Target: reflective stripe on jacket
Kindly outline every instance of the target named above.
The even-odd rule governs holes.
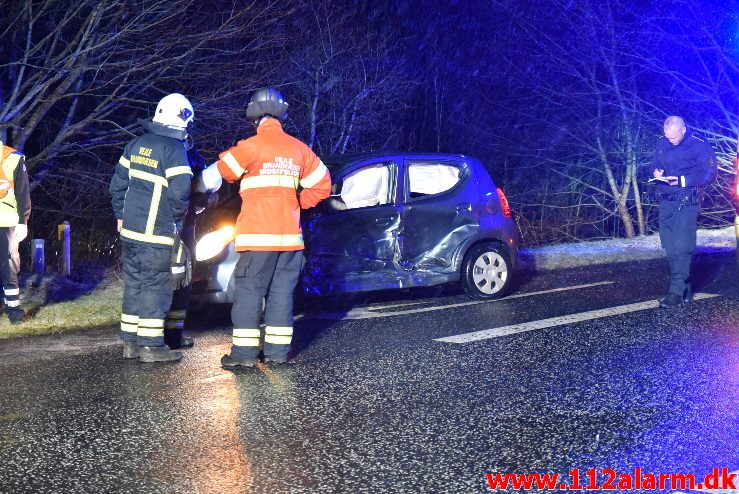
[[[0,155],[0,227],[14,227],[20,223],[26,224],[30,213],[30,189],[25,164],[25,157],[14,149],[3,145]]]
[[[153,133],[147,133],[128,142],[117,165],[110,186],[113,207],[116,218],[124,220],[121,232],[122,240],[135,243],[171,246],[174,242],[175,228],[181,231],[183,222],[188,206],[192,173],[183,143],[173,138]]]
[[[218,169],[222,176],[231,183],[239,181],[242,204],[235,231],[236,251],[301,251],[304,247],[300,222],[300,210],[310,208],[329,196],[331,186],[330,173],[326,167],[307,145],[284,132],[278,120],[269,118],[257,128],[257,135],[242,141],[219,156]]]

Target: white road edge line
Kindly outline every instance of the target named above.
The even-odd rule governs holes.
[[[481,300],[438,306],[389,312],[374,312],[379,309],[377,307],[352,309],[345,313],[329,313],[310,315],[297,315],[295,320],[305,319],[353,320],[395,316],[434,311],[452,308],[496,302],[502,302],[513,299],[560,292],[606,285],[615,283],[612,281],[603,281],[594,283],[571,286],[533,292],[513,294],[501,299]]]
[[[468,302],[460,304],[456,304],[440,307],[451,307],[461,305],[471,305],[489,302],[499,301],[530,296],[564,291],[585,288],[615,283],[612,281],[604,281],[588,284],[578,285],[574,286],[557,288],[539,291],[526,293],[513,294],[502,299],[497,299]],[[433,299],[425,301],[411,302],[380,306],[371,306],[364,308],[365,310],[374,311],[393,308],[433,303]]]
[[[370,306],[366,307],[366,310],[381,310],[395,308],[412,306],[419,305],[429,304],[434,302],[433,298],[432,299],[424,300],[413,302],[400,303],[384,305]]]
[[[554,327],[612,316],[650,309],[658,308],[659,303],[656,299],[651,301],[642,302],[572,314],[518,324],[483,330],[434,339],[433,341],[458,344],[511,335],[536,330]],[[697,293],[693,299],[695,301],[719,297],[717,294]]]

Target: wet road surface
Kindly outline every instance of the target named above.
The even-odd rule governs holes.
[[[717,466],[739,471],[739,273],[733,253],[700,257],[694,265],[697,292],[716,295],[668,312],[653,306],[668,285],[665,260],[575,269],[536,275],[522,272],[520,286],[509,299],[476,304],[455,291],[428,290],[347,297],[306,304],[310,311],[295,322],[297,356],[289,365],[269,365],[234,373],[220,369],[218,360],[230,345],[226,306],[195,323],[196,346],[176,364],[145,364],[123,360],[115,328],[72,334],[0,342],[0,492],[247,493],[490,493],[485,473],[567,472],[592,468],[705,475]]]

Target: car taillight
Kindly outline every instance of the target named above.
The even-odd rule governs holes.
[[[501,205],[504,217],[512,217],[511,209],[508,201],[502,189],[497,188],[497,190]]]

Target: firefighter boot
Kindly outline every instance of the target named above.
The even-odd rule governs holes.
[[[264,361],[265,363],[269,363],[284,364],[288,362],[287,356],[281,355],[277,355],[273,356],[266,356],[264,357]]]
[[[25,313],[22,308],[16,307],[9,307],[5,306],[5,312],[7,313],[10,323],[14,325],[21,324],[25,317]]]
[[[123,357],[126,359],[134,359],[139,358],[139,347],[135,340],[124,340],[123,345]]]
[[[233,369],[239,367],[254,367],[256,364],[256,360],[242,360],[234,358],[229,354],[224,354],[221,359],[221,367],[228,369]]]
[[[148,363],[153,362],[168,362],[180,360],[182,356],[181,352],[172,350],[166,345],[161,346],[141,346],[139,350],[139,361]]]

